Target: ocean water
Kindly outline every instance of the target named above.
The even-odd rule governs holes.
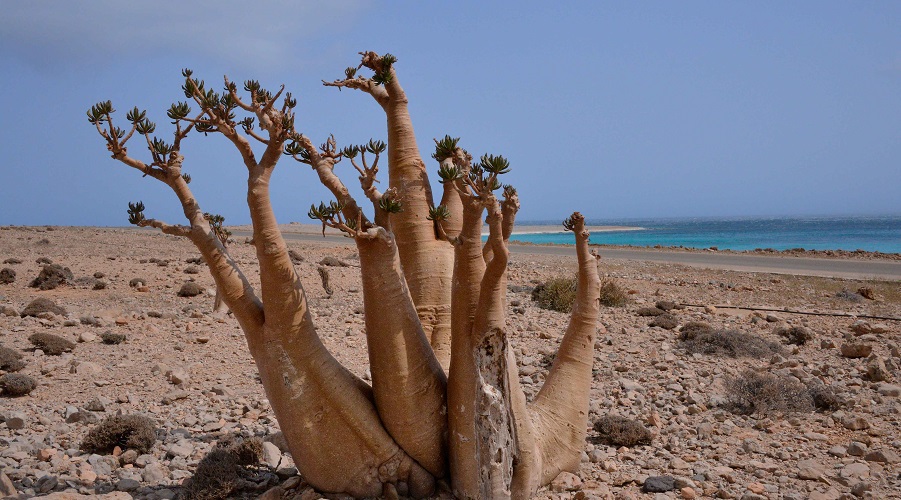
[[[591,235],[591,243],[598,244],[647,246],[680,246],[694,248],[716,247],[720,249],[743,250],[766,249],[784,250],[798,248],[813,250],[861,250],[889,253],[901,253],[901,216],[847,216],[841,217],[696,218],[588,220],[589,225],[608,225],[641,227],[641,230],[625,231],[596,232]],[[573,234],[564,231],[559,222],[539,221],[519,224],[547,226],[547,234],[514,234],[510,240],[537,243],[574,243]]]

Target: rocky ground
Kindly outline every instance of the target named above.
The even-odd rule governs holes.
[[[539,496],[549,498],[713,498],[776,499],[901,498],[901,354],[899,338],[901,313],[900,284],[693,269],[685,266],[602,260],[601,271],[629,293],[627,306],[601,308],[590,421],[614,414],[640,422],[653,438],[650,445],[615,446],[592,428],[578,474],[563,474]],[[245,496],[312,499],[320,497],[296,473],[236,322],[231,316],[212,313],[212,280],[190,243],[155,232],[125,229],[3,227],[0,236],[0,267],[14,271],[14,281],[0,285],[0,344],[22,354],[25,367],[16,372],[30,376],[39,384],[28,396],[0,398],[0,495],[24,498],[48,494],[63,499],[95,494],[107,498],[174,498],[202,459],[219,442],[237,437],[262,437],[264,464],[238,480]],[[353,371],[368,380],[359,272],[352,243],[345,245],[292,242],[318,327],[328,348]],[[540,388],[568,319],[566,314],[539,308],[530,299],[535,284],[575,271],[574,258],[515,254],[509,266],[509,332],[520,366],[521,383],[530,397]],[[155,443],[145,453],[122,448],[105,455],[81,452],[80,443],[99,420],[118,413],[147,415],[158,425]],[[705,322],[717,331],[736,330],[768,344],[766,353],[737,358],[711,349],[687,350],[678,330],[690,322]],[[48,290],[28,287],[42,270],[41,257],[72,270],[71,282]],[[34,347],[28,337],[39,332],[56,334],[75,343],[71,351],[54,356]],[[66,310],[21,317],[23,309],[36,298],[48,298]],[[230,250],[252,280],[254,259],[251,246],[238,242]],[[329,298],[320,285],[319,262],[329,256],[349,266],[328,266],[333,295]],[[782,384],[775,393],[766,386],[735,383],[753,378],[747,370],[774,375]],[[656,303],[687,304],[665,321],[646,315]],[[813,389],[834,396],[818,409],[802,400]],[[793,346],[779,332],[802,326],[806,343]],[[755,407],[749,409],[731,388],[748,387]],[[177,294],[191,280],[205,291],[191,298]],[[122,343],[105,344],[106,332],[125,335]],[[803,315],[788,311],[850,314],[855,316]],[[725,306],[758,306],[779,312],[736,309]],[[12,273],[0,271],[0,282],[9,281]]]

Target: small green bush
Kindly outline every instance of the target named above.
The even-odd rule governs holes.
[[[114,415],[106,418],[90,430],[82,442],[80,447],[83,451],[91,453],[110,453],[117,446],[124,450],[133,449],[141,453],[147,453],[156,441],[155,431],[156,427],[154,423],[150,418],[139,415]]]
[[[75,348],[75,343],[56,335],[45,332],[36,332],[27,338],[33,345],[42,350],[45,354],[49,355],[58,356]]]
[[[643,424],[635,420],[619,416],[612,416],[608,415],[600,418],[594,423],[594,430],[599,433],[600,440],[609,445],[616,446],[624,446],[631,447],[637,445],[650,445],[652,441],[652,434]]]
[[[542,308],[566,313],[571,312],[576,296],[577,281],[575,277],[556,277],[536,286],[533,290],[531,296],[533,301],[537,302],[538,306]]]
[[[4,397],[17,397],[26,395],[33,391],[37,386],[36,381],[28,375],[13,373],[8,373],[0,377],[0,391]]]

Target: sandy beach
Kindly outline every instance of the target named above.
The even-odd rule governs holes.
[[[658,498],[642,492],[664,476],[677,486],[667,498],[850,498],[863,490],[865,498],[898,498],[901,463],[901,385],[901,291],[898,280],[863,275],[854,279],[804,275],[807,264],[789,257],[601,248],[600,273],[627,291],[629,301],[624,307],[602,307],[598,328],[589,422],[614,414],[640,422],[654,436],[651,445],[611,446],[592,427],[577,472],[563,476],[539,493],[539,498]],[[36,379],[38,388],[23,398],[0,397],[0,469],[21,499],[44,494],[99,495],[103,498],[172,498],[217,441],[236,435],[263,437],[272,443],[265,464],[247,484],[241,498],[320,498],[294,471],[291,456],[279,443],[279,426],[263,393],[241,331],[232,316],[212,314],[214,284],[199,256],[187,241],[145,229],[5,227],[0,232],[0,267],[15,270],[15,281],[0,285],[0,344],[21,354],[26,366],[18,372]],[[369,378],[358,262],[352,239],[317,235],[316,225],[285,225],[286,243],[303,258],[296,262],[321,339],[333,355],[365,381]],[[513,246],[509,268],[507,329],[528,399],[541,388],[569,315],[537,307],[530,297],[534,285],[575,272],[575,260],[570,246]],[[796,384],[828,387],[840,402],[826,409],[739,413],[730,406],[730,383],[750,370],[789,378]],[[116,413],[148,415],[158,426],[156,443],[140,456],[94,455],[79,450],[79,443],[98,420]],[[725,331],[737,331],[770,345],[768,354],[748,357],[687,349],[677,329],[694,321]],[[41,257],[71,269],[74,281],[44,292],[27,286],[41,271]],[[229,251],[256,287],[255,252],[239,229]],[[28,337],[39,332],[56,334],[76,344],[73,350],[56,357],[35,349]],[[34,298],[49,298],[66,311],[24,317],[19,314]],[[335,295],[324,294],[317,269],[325,256],[337,259],[347,267],[327,267]],[[668,302],[684,308],[670,310],[674,325],[659,324],[645,311]],[[897,264],[892,261],[812,259],[824,266]],[[803,344],[790,344],[781,332],[801,327],[812,337]],[[177,296],[185,282],[194,282],[205,290],[194,298]],[[110,346],[99,337],[107,332],[125,335],[126,341]],[[699,263],[660,260],[682,258],[697,255]],[[775,261],[787,261],[786,267],[770,269]],[[726,255],[736,261],[715,261]],[[868,289],[869,299],[856,292]]]

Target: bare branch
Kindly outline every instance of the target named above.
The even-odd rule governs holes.
[[[155,219],[145,219],[137,224],[139,227],[151,227],[159,229],[166,234],[184,237],[190,236],[191,232],[191,228],[183,225],[171,225]]]

